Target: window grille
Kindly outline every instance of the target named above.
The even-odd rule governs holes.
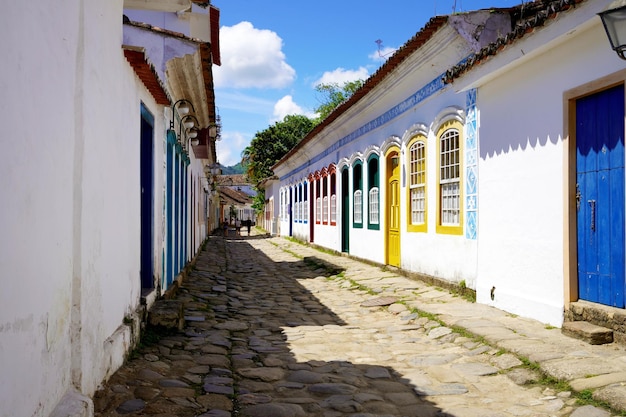
[[[336,222],[336,196],[334,193],[331,197],[330,204],[330,218],[331,224],[335,224]]]
[[[369,192],[369,205],[368,203],[369,211],[369,224],[379,224],[379,187],[372,187]]]
[[[295,208],[294,206],[295,212],[295,221],[298,222],[300,221],[300,202],[298,201],[299,202],[295,202]]]
[[[354,193],[354,223],[362,223],[362,191],[357,189]]]
[[[307,223],[308,221],[308,204],[306,200],[303,203],[303,222]]]
[[[419,225],[425,223],[425,211],[426,207],[425,203],[426,167],[425,146],[424,142],[418,141],[413,144],[410,148],[410,187],[411,209],[411,225]]]
[[[323,223],[326,224],[328,223],[328,217],[329,213],[328,206],[329,203],[328,196],[324,196],[323,201]]]
[[[454,129],[449,129],[443,133],[440,139],[440,185],[441,207],[441,225],[458,226],[460,223],[460,141],[460,136],[458,130]]]
[[[322,202],[321,197],[317,197],[316,202],[316,211],[315,215],[316,223],[320,223],[321,219],[322,206]]]

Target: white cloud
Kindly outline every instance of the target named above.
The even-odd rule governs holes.
[[[220,36],[222,65],[213,67],[215,87],[254,88],[282,88],[291,84],[295,78],[295,70],[287,64],[282,48],[282,40],[276,33],[269,30],[261,30],[256,28],[249,22],[244,21],[230,27],[224,25],[220,30]]]
[[[243,133],[234,131],[222,132],[222,139],[215,145],[217,146],[216,150],[219,163],[224,166],[231,166],[235,165],[241,161],[241,153],[250,142],[251,138],[246,137]]]
[[[328,71],[323,73],[322,77],[313,83],[313,86],[316,86],[320,84],[335,84],[342,85],[346,82],[356,81],[360,79],[365,81],[369,76],[368,70],[364,67],[360,67],[359,69],[355,70],[347,70],[343,68],[338,68],[332,71]]]
[[[385,47],[381,49],[374,52],[368,56],[370,59],[376,62],[382,62],[386,61],[389,57],[393,55],[397,49],[398,48],[389,47]]]
[[[316,114],[310,111],[305,111],[303,108],[293,101],[293,97],[290,95],[286,95],[275,103],[274,107],[273,116],[271,123],[274,123],[283,120],[285,116],[290,115],[304,115],[310,118],[316,117]]]

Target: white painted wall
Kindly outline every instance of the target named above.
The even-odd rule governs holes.
[[[265,212],[263,216],[263,220],[264,224],[261,225],[266,231],[274,235],[279,233],[280,198],[280,186],[278,180],[268,180],[265,184],[265,195],[266,203]],[[268,215],[271,218],[267,218]]]
[[[596,23],[590,30],[579,30],[564,43],[514,68],[479,88],[478,99],[480,112],[479,209],[479,248],[477,298],[479,302],[488,303],[508,311],[558,326],[562,325],[564,304],[564,240],[563,220],[564,215],[563,162],[564,158],[563,129],[565,118],[563,106],[563,92],[622,69],[624,64],[610,49],[599,18]],[[496,287],[494,301],[490,297],[490,289]]]
[[[140,306],[140,198],[139,175],[140,103],[144,103],[154,116],[155,219],[154,270],[158,280],[161,272],[163,153],[163,108],[156,104],[123,56],[121,27],[122,1],[83,0],[77,2],[63,1],[52,4],[21,2],[6,4],[0,17],[5,42],[0,43],[0,54],[5,58],[0,85],[6,105],[0,113],[0,120],[5,129],[0,156],[0,190],[6,198],[0,213],[0,275],[9,279],[0,294],[0,416],[48,416],[65,393],[74,389],[90,397],[100,382],[121,364],[131,342],[131,328],[122,324],[125,316],[132,314]]]
[[[77,132],[74,113],[80,99],[79,82],[80,70],[78,63],[83,35],[80,31],[80,3],[42,4],[15,2],[5,5],[0,16],[3,38],[0,49],[3,60],[0,82],[4,102],[0,116],[3,128],[0,157],[0,191],[4,197],[0,214],[0,274],[5,280],[0,296],[0,401],[0,417],[47,415],[70,384],[70,353],[69,337],[72,279],[74,269],[73,220],[73,206],[75,159]]]
[[[553,20],[475,68],[448,87],[436,93],[403,114],[314,163],[309,162],[337,141],[384,112],[442,72],[441,61],[434,61],[434,74],[419,70],[413,58],[369,93],[367,97],[340,117],[275,171],[283,185],[295,182],[302,176],[343,160],[364,159],[367,147],[382,147],[386,139],[395,136],[403,139],[401,204],[402,232],[402,268],[457,283],[464,279],[467,286],[477,289],[477,301],[560,327],[563,319],[565,278],[565,233],[563,224],[565,201],[564,178],[564,92],[624,69],[624,63],[611,51],[597,13],[605,8],[611,0],[584,2]],[[436,120],[445,108],[465,109],[466,89],[478,88],[478,240],[436,233],[437,198],[436,194],[437,162]],[[427,151],[428,199],[428,231],[424,233],[407,232],[406,151],[407,132],[419,123],[428,131]],[[350,230],[350,254],[384,263],[384,233],[371,231],[366,228]],[[323,226],[316,226],[314,243],[340,250],[340,230],[333,235]],[[444,39],[437,46],[448,53],[449,68],[465,55],[458,42],[448,45]],[[380,196],[387,192],[382,174]],[[421,53],[435,55],[428,44]],[[381,174],[385,172],[383,155],[381,151]],[[299,166],[307,166],[300,172],[294,172]],[[382,216],[381,231],[386,227]]]

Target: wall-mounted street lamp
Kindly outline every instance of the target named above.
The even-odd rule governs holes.
[[[209,137],[213,140],[219,140],[218,133],[219,129],[217,124],[213,124],[208,127],[208,131]]]
[[[198,138],[197,140],[198,131],[196,127],[199,123],[196,117],[192,114],[188,114],[180,118],[179,127],[178,139],[180,143],[186,145],[187,140],[191,140],[191,144],[195,146],[199,143]]]
[[[626,60],[625,51],[626,53],[626,0],[617,0],[612,2],[605,11],[598,13],[602,21],[613,50],[615,51],[620,58]]]
[[[187,136],[190,141],[192,146],[197,146],[199,143],[199,139],[197,138],[198,134],[198,128],[194,127],[193,127],[187,132]]]
[[[173,130],[174,128],[174,120],[176,112],[177,112],[180,119],[189,114],[190,110],[195,113],[195,109],[192,103],[188,100],[184,99],[177,100],[172,106],[172,118],[170,122],[170,129]]]
[[[206,165],[204,169],[206,177],[208,182],[211,187],[211,194],[216,195],[217,193],[216,176],[221,173],[220,163],[216,162],[210,165]]]
[[[217,141],[221,140],[221,118],[219,114],[219,110],[216,106],[216,111],[215,122],[210,125],[209,125],[208,129],[209,137],[212,140]]]
[[[217,162],[210,165],[206,165],[204,170],[207,177],[211,176],[214,177],[220,174],[221,173],[221,169],[220,164]]]

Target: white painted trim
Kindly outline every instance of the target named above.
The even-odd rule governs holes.
[[[459,122],[464,125],[465,123],[465,113],[463,109],[459,107],[455,106],[451,106],[444,109],[438,113],[434,120],[432,124],[432,131],[437,132],[443,124],[449,121],[454,120]]]

